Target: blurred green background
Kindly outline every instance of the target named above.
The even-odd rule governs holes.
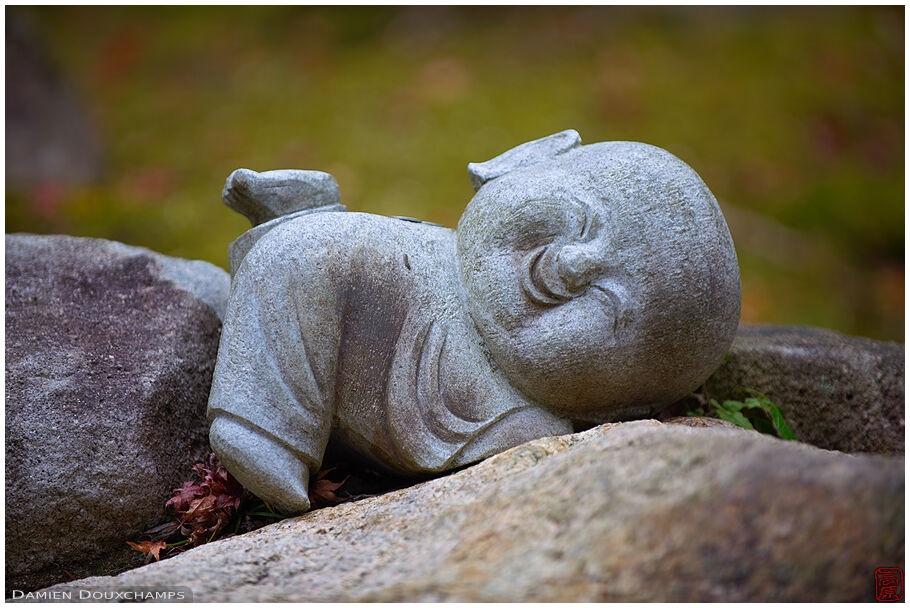
[[[6,230],[110,238],[177,256],[204,259],[227,268],[227,244],[250,225],[219,202],[224,179],[234,169],[308,168],[328,171],[339,179],[343,200],[351,210],[418,217],[454,227],[471,194],[466,163],[486,160],[519,143],[571,127],[586,141],[637,140],[667,148],[697,170],[721,202],[737,247],[743,276],[744,321],[822,325],[852,334],[904,341],[904,7],[635,7],[433,7],[160,7],[7,7],[7,143]],[[35,167],[25,150],[50,148],[11,140],[10,23],[21,23],[45,53],[52,72],[73,91],[97,141],[76,132],[71,165],[98,151],[97,171],[69,178],[63,169],[23,176],[11,169],[11,158]],[[37,101],[20,103],[18,119],[41,106]]]

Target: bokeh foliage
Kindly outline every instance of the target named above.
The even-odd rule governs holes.
[[[94,185],[60,187],[48,201],[47,188],[7,188],[6,230],[63,233],[109,238],[179,256],[204,259],[227,267],[226,245],[249,225],[219,203],[224,178],[234,169],[309,168],[333,172],[350,210],[419,217],[454,227],[471,193],[465,163],[485,160],[514,145],[568,128],[578,129],[584,141],[638,140],[664,147],[694,166],[717,196],[728,217],[743,269],[743,320],[822,325],[849,333],[904,340],[904,160],[903,7],[696,8],[668,7],[481,8],[477,7],[157,7],[7,7],[34,22],[49,53],[84,99],[105,142],[107,171]]]

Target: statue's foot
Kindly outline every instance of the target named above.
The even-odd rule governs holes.
[[[316,171],[292,170],[278,170],[259,173],[248,169],[236,169],[227,179],[222,194],[222,198],[225,204],[247,217],[254,226],[290,213],[320,207],[340,204],[340,192],[335,178],[327,173]]]
[[[298,457],[281,444],[234,419],[226,416],[219,416],[212,423],[209,436],[211,446],[224,465],[239,482],[254,494],[285,514],[295,514],[307,511],[310,507],[307,489],[309,469]]]

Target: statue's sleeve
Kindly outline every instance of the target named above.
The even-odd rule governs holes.
[[[390,438],[399,458],[398,466],[405,472],[443,471],[474,462],[533,439],[572,432],[571,422],[545,410],[516,391],[501,376],[494,373],[478,346],[461,331],[452,331],[452,326],[432,321],[428,322],[413,314],[404,322],[390,373],[388,400]]]
[[[286,447],[313,470],[318,470],[329,435],[332,416],[330,379],[336,340],[332,316],[335,307],[329,281],[321,280],[320,273],[325,271],[307,257],[295,239],[266,238],[248,254],[234,278],[223,329],[207,414],[210,421],[225,415]]]

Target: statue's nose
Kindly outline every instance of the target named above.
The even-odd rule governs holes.
[[[573,293],[582,289],[604,272],[606,261],[606,253],[603,244],[596,239],[588,242],[571,244],[564,247],[559,251],[556,261],[557,272],[568,290]]]

